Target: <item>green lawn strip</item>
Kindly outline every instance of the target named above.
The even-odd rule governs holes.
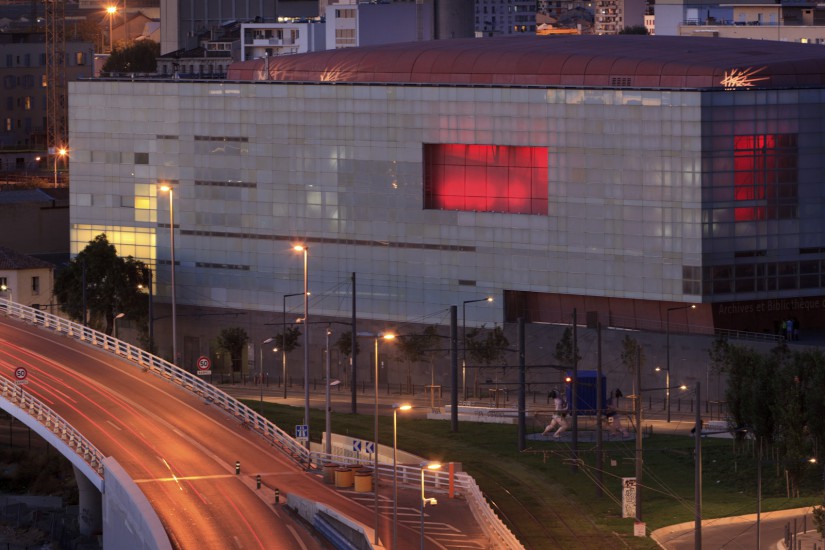
[[[398,417],[398,447],[430,460],[461,462],[465,472],[471,474],[495,510],[528,549],[546,548],[549,543],[561,548],[656,548],[651,539],[633,537],[633,519],[621,517],[620,499],[621,477],[635,477],[635,441],[606,442],[604,446],[603,496],[597,497],[595,446],[589,442],[579,445],[579,466],[574,474],[569,443],[528,440],[526,452],[517,451],[517,426],[511,425],[461,422],[457,433],[450,432],[450,422]],[[653,435],[644,439],[644,483],[642,509],[648,532],[665,526],[694,520],[694,441],[690,437]],[[756,513],[756,459],[752,450],[734,451],[732,440],[705,438],[703,442],[703,515],[704,519]],[[786,499],[784,475],[773,462],[763,460],[763,487],[762,508],[764,512],[811,505],[821,502],[822,470],[821,466],[806,467],[799,498]],[[362,406],[363,413],[356,415],[337,413],[333,415],[333,432],[372,441],[374,437],[374,417]],[[265,415],[290,434],[303,419],[303,409],[265,403]],[[324,411],[311,410],[312,441],[319,441],[324,425]],[[392,441],[392,419],[379,417],[379,440],[385,444]],[[248,405],[257,407],[257,402],[249,401]]]

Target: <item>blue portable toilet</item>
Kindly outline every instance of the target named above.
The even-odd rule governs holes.
[[[596,414],[597,400],[597,371],[591,370],[578,370],[578,376],[577,399],[577,414],[593,415]],[[567,370],[565,379],[571,381],[566,383],[565,388],[566,401],[568,404],[568,410],[572,411],[572,372]],[[606,406],[608,396],[606,390],[606,378],[603,373],[600,380],[602,395],[602,408]]]

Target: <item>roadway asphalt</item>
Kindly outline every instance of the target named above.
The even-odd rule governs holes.
[[[30,374],[26,390],[48,405],[86,436],[105,455],[114,457],[139,486],[157,512],[176,549],[288,549],[319,550],[327,546],[283,508],[283,503],[291,494],[322,503],[370,527],[375,525],[374,496],[339,490],[322,482],[321,476],[308,473],[234,418],[175,384],[116,357],[75,340],[0,316],[0,375],[13,379],[15,369],[24,365]],[[426,547],[439,549],[484,548],[488,546],[465,501],[439,498],[438,505],[425,509]],[[399,550],[420,549],[419,492],[402,488],[399,493]],[[386,545],[390,542],[392,521],[391,485],[383,481],[379,486],[379,535]],[[283,498],[276,506],[274,489],[278,488]],[[262,489],[256,488],[255,475],[262,476]],[[242,462],[240,476],[235,473],[235,460]]]

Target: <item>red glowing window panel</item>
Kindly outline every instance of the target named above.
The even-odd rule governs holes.
[[[797,180],[797,137],[792,134],[766,134],[734,136],[734,201],[747,203],[736,207],[734,213],[735,221],[753,221],[774,218],[792,217],[795,211]],[[776,208],[784,204],[787,208]]]
[[[548,149],[540,147],[446,144],[424,144],[425,208],[430,209],[495,212],[541,215],[548,215]]]

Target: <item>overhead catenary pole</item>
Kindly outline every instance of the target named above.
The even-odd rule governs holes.
[[[457,306],[453,305],[450,308],[450,351],[451,373],[451,432],[458,432],[458,375],[457,322]]]
[[[596,488],[596,493],[598,497],[603,496],[602,485],[603,487],[603,451],[602,414],[604,410],[604,399],[602,383],[602,351],[601,328],[601,323],[597,321],[596,325],[597,335],[597,364],[596,397],[596,470],[597,479]]]
[[[572,397],[571,401],[572,433],[572,469],[576,473],[578,464],[578,360],[577,337],[577,311],[574,307],[572,318],[572,347],[573,351],[572,366]]]
[[[637,343],[636,354],[636,382],[635,401],[634,405],[635,411],[636,433],[635,467],[636,487],[635,500],[636,522],[642,522],[642,459],[642,428],[641,424],[642,420],[641,378],[641,346]]]
[[[352,301],[351,344],[351,414],[357,414],[357,347],[356,312],[356,274],[354,271],[351,276],[352,282]]]
[[[701,437],[702,429],[701,410],[698,404],[700,403],[700,382],[697,381],[695,385],[696,400],[695,413],[695,494],[695,550],[701,550],[702,546],[702,446]]]
[[[518,450],[523,452],[526,448],[526,406],[525,397],[526,375],[525,344],[525,324],[523,316],[517,319],[518,325],[518,353],[519,369],[518,406]]]

